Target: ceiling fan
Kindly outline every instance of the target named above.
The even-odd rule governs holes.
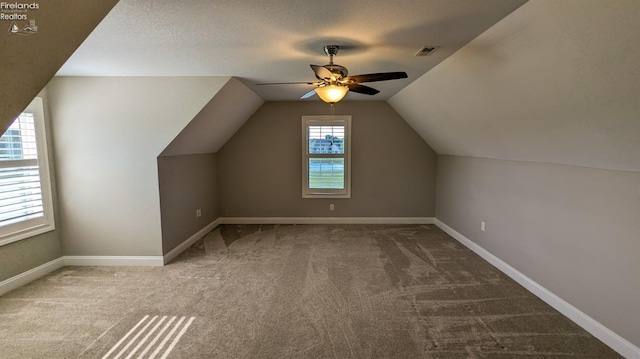
[[[324,47],[324,51],[329,57],[329,63],[323,66],[310,64],[318,81],[312,82],[263,83],[258,85],[302,84],[314,85],[315,88],[301,96],[301,99],[306,99],[316,94],[325,102],[332,104],[336,103],[343,99],[348,91],[369,95],[379,94],[379,90],[360,84],[361,83],[383,81],[406,78],[408,77],[406,72],[391,72],[364,74],[352,76],[348,76],[348,71],[346,67],[334,63],[333,59],[337,54],[339,49],[339,45],[328,45]]]

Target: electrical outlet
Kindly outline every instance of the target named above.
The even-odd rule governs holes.
[[[196,217],[201,217],[201,210],[200,208],[196,210]]]
[[[481,227],[480,225],[481,231],[482,231],[484,232],[486,227],[485,224],[485,222],[483,221],[481,221]]]
[[[330,209],[329,207],[330,211],[334,211],[334,208],[335,210],[334,204],[330,204]]]

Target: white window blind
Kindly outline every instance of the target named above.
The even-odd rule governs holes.
[[[45,144],[40,142],[45,142],[42,99],[36,98],[32,104],[18,117],[14,121],[0,138],[0,245],[8,243],[53,229],[51,198]],[[39,152],[44,152],[44,156]]]
[[[34,117],[33,113],[23,112],[14,122],[0,139],[0,227],[28,219],[43,216],[43,204],[39,170],[37,160],[37,150]]]

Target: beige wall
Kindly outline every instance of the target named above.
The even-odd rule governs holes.
[[[195,154],[193,155],[164,156],[158,157],[158,170],[161,214],[163,255],[167,253],[212,222],[219,217],[217,158],[216,154]],[[196,217],[196,209],[201,209],[201,217]]]
[[[538,283],[635,345],[640,346],[640,284],[640,262],[637,257],[640,252],[640,173],[538,163],[451,156],[438,156],[437,178],[436,217]],[[486,232],[480,230],[480,221],[486,221]]]
[[[56,259],[62,256],[62,248],[60,242],[58,231],[51,231],[43,234],[28,238],[9,244],[0,247],[0,282]]]
[[[230,78],[223,77],[56,77],[49,85],[50,106],[53,125],[54,146],[59,182],[59,222],[63,232],[63,248],[65,255],[120,255],[125,256],[162,255],[162,248],[157,157],[222,87]]]
[[[15,118],[34,98],[46,85],[66,60],[117,2],[117,0],[68,0],[61,2],[39,2],[39,10],[29,11],[28,16],[36,21],[38,33],[28,36],[11,35],[7,31],[10,21],[2,21],[2,31],[0,35],[0,52],[3,56],[0,64],[0,128],[2,133]],[[56,259],[62,255],[62,248],[60,238],[60,229],[52,231],[0,247],[0,282]],[[51,161],[50,169],[53,182],[54,212],[57,206],[55,179],[55,167]],[[54,154],[50,147],[49,154],[53,158]],[[48,102],[45,96],[45,111]],[[19,21],[18,25],[27,24]]]
[[[352,114],[352,199],[301,199],[301,115],[330,115],[330,105],[317,101],[297,101],[292,102],[268,102],[263,105],[218,152],[220,187],[220,205],[223,216],[296,217],[327,216],[362,217],[393,217],[398,216],[417,217],[434,215],[435,153],[405,122],[386,102],[342,102],[336,105],[335,114]],[[329,203],[335,204],[335,211],[329,211]]]
[[[577,308],[634,344],[640,347],[640,280],[637,255],[640,251],[639,221],[640,205],[640,102],[637,95],[640,91],[640,49],[637,45],[640,39],[640,2],[632,0],[607,1],[593,0],[530,0],[433,69],[391,98],[389,102],[438,153],[436,217]],[[479,231],[482,219],[488,224],[486,232]]]

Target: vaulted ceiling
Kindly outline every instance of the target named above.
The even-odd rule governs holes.
[[[309,64],[325,65],[329,60],[323,51],[323,46],[333,44],[341,46],[335,62],[347,67],[352,75],[405,70],[410,78],[371,84],[382,92],[374,96],[351,93],[346,100],[385,100],[432,68],[525,2],[525,0],[404,0],[400,3],[383,0],[370,0],[366,2],[354,0],[300,1],[289,0],[267,1],[260,0],[206,1],[140,0],[121,0],[59,71],[61,76],[235,76],[264,100],[296,100],[312,88],[308,85],[290,85],[256,86],[256,83],[311,81],[316,80]],[[440,46],[430,57],[413,57],[422,46]]]
[[[249,101],[296,100],[309,89],[308,85],[281,85],[259,86],[255,83],[314,80],[309,64],[324,64],[328,60],[321,50],[326,43],[342,46],[335,62],[349,67],[351,74],[406,70],[410,78],[370,84],[382,92],[374,97],[350,93],[346,100],[387,100],[438,153],[573,165],[640,172],[640,106],[636,96],[640,91],[640,3],[635,0],[602,1],[598,0],[484,0],[406,0],[401,5],[386,1],[333,0],[321,2],[275,1],[218,1],[120,0],[63,66],[64,60],[111,7],[115,0],[88,2],[66,9],[42,6],[38,16],[58,19],[38,23],[42,31],[29,39],[0,36],[0,45],[12,55],[1,64],[2,124],[7,124],[56,73],[61,76],[233,76],[258,96]],[[234,106],[233,102],[212,101],[202,112],[228,113],[215,106]],[[440,46],[431,56],[413,57],[421,46]],[[171,145],[168,151],[187,152],[184,138]],[[239,111],[225,129],[238,128],[243,119]],[[230,93],[246,93],[236,83]],[[199,131],[185,128],[183,135]]]
[[[570,165],[624,171],[640,171],[640,2],[635,0],[606,1],[594,0],[531,0],[481,35],[448,59],[394,96],[389,102],[439,154],[445,154]]]

